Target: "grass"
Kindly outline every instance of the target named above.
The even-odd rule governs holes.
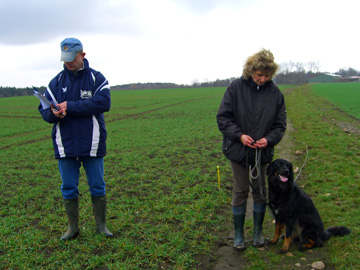
[[[358,119],[360,119],[360,82],[354,82],[352,83],[332,83],[316,84],[311,87],[314,92],[318,95],[324,98],[335,105],[338,108],[351,115],[352,115]]]
[[[217,245],[231,229],[230,195],[231,183],[231,172],[228,162],[221,153],[221,136],[216,125],[215,116],[225,88],[203,88],[199,89],[188,89],[121,91],[112,92],[112,108],[106,115],[108,135],[108,154],[105,159],[105,176],[107,184],[108,208],[108,227],[116,235],[116,239],[105,239],[94,233],[95,227],[86,179],[83,170],[80,181],[80,221],[81,235],[76,241],[60,242],[59,237],[66,231],[66,219],[62,203],[60,188],[61,182],[50,139],[51,126],[43,121],[37,110],[38,101],[35,97],[0,98],[0,117],[2,125],[0,132],[1,197],[0,262],[4,269],[202,269],[201,258],[211,257],[210,261],[215,259]],[[309,146],[309,159],[299,180],[306,191],[314,200],[323,218],[325,226],[346,225],[354,231],[348,237],[332,239],[326,243],[324,248],[315,250],[317,256],[329,266],[338,269],[359,268],[358,218],[359,214],[359,153],[358,134],[344,131],[343,124],[359,129],[359,122],[343,113],[316,96],[307,86],[285,90],[288,114],[293,130],[287,132],[295,139],[289,147],[304,150],[303,142]],[[242,255],[245,269],[293,269],[295,261],[302,257],[311,255],[298,252],[292,247],[293,258],[277,255],[280,244],[265,251],[250,248]],[[274,229],[268,214],[265,221],[266,237],[270,237]],[[218,191],[216,165],[220,166],[221,190]],[[294,156],[292,162],[297,166],[302,164],[304,156]],[[252,225],[248,219],[246,225],[251,229]]]
[[[291,136],[297,139],[295,143],[299,149],[304,151],[304,143],[309,147],[309,157],[304,171],[298,181],[303,188],[313,199],[324,221],[326,227],[343,225],[352,229],[352,235],[344,238],[333,238],[325,244],[325,249],[328,254],[324,264],[340,269],[358,268],[360,261],[357,256],[349,255],[359,253],[359,243],[355,236],[359,233],[358,227],[359,223],[356,217],[360,216],[360,211],[357,206],[360,201],[359,196],[359,183],[360,175],[357,168],[360,161],[360,146],[357,142],[359,138],[359,132],[352,133],[345,131],[340,123],[344,123],[360,131],[359,121],[339,111],[335,106],[329,106],[328,102],[314,95],[309,87],[299,87],[287,95],[287,106],[288,116],[294,128]],[[300,166],[305,158],[294,157],[293,163]],[[357,98],[356,94],[353,98]]]

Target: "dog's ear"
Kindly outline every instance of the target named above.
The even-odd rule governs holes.
[[[293,171],[293,167],[291,162],[288,162],[288,169],[291,171]]]
[[[292,181],[294,173],[293,170],[293,166],[291,162],[289,162],[288,167],[290,175],[289,174],[289,179],[291,179]]]
[[[266,175],[268,176],[272,174],[273,172],[273,162],[271,162],[268,166],[266,170]]]

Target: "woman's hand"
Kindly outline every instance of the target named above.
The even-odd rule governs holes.
[[[267,139],[265,138],[263,138],[257,141],[255,141],[248,135],[243,134],[242,136],[241,134],[240,140],[244,146],[247,146],[254,149],[259,148],[266,148],[268,145]]]
[[[248,147],[256,149],[257,147],[255,146],[255,142],[250,136],[243,134],[242,136],[241,134],[240,140],[244,146],[248,146]]]
[[[263,138],[259,140],[254,143],[254,145],[258,148],[266,148],[268,146],[268,142],[266,138]]]

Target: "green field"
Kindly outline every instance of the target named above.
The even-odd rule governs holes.
[[[232,244],[226,238],[232,229],[230,204],[231,198],[231,173],[228,161],[222,156],[221,147],[222,138],[217,128],[215,116],[225,88],[191,89],[112,91],[112,109],[105,115],[108,133],[108,154],[105,158],[105,176],[107,184],[108,208],[108,228],[116,235],[116,239],[105,239],[94,233],[95,227],[86,179],[83,172],[80,181],[80,236],[74,241],[62,242],[58,239],[66,230],[66,218],[62,203],[60,188],[61,182],[50,139],[51,125],[43,121],[37,110],[38,100],[34,97],[0,98],[0,148],[1,182],[0,189],[1,203],[0,269],[211,269],[221,257],[216,253],[219,246]],[[360,127],[359,121],[339,111],[327,102],[312,93],[311,88],[284,86],[289,121],[293,127],[286,132],[290,138],[287,148],[294,152],[305,144],[309,146],[309,159],[300,178],[301,184],[313,198],[324,220],[325,226],[346,225],[354,232],[347,237],[330,239],[323,248],[303,253],[297,251],[295,246],[290,247],[294,257],[276,254],[282,245],[261,250],[250,247],[239,256],[238,263],[246,269],[294,269],[294,264],[304,257],[311,263],[316,257],[332,269],[360,269],[359,215],[360,176],[358,170],[360,159],[359,133]],[[272,218],[267,214],[264,225],[266,238],[273,236]],[[292,161],[296,167],[303,163],[304,156],[293,156]],[[221,187],[219,192],[216,169],[220,165]],[[251,235],[251,220],[247,220],[247,237]],[[360,97],[359,90],[355,96],[350,92],[349,101]],[[343,125],[349,128],[345,133]]]
[[[347,113],[353,116],[360,120],[360,82],[354,82],[352,83],[334,83],[316,84],[311,87],[314,92],[318,95],[324,98],[335,105],[337,107]]]

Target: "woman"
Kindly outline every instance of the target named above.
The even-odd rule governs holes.
[[[251,186],[253,201],[253,223],[254,229],[253,244],[257,247],[263,246],[264,242],[262,228],[266,207],[266,195],[265,172],[267,165],[271,162],[274,152],[274,146],[280,142],[286,129],[286,113],[284,97],[272,80],[278,68],[272,53],[268,50],[263,49],[246,59],[244,67],[242,77],[231,82],[224,95],[217,114],[217,121],[219,129],[223,134],[223,152],[230,161],[233,174],[234,182],[232,201],[232,207],[235,231],[234,249],[241,251],[245,250],[244,231],[243,229],[245,218],[248,195]]]

